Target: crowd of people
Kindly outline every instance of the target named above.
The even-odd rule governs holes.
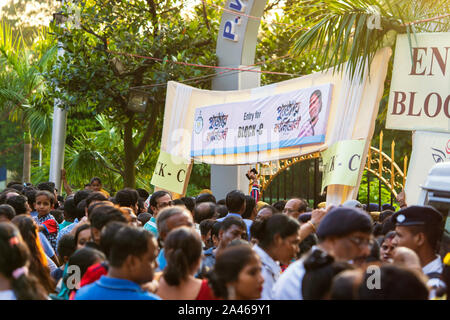
[[[54,183],[46,182],[35,185],[11,182],[0,194],[0,300],[254,300],[310,300],[449,299],[450,279],[449,239],[443,228],[443,215],[429,206],[408,206],[403,202],[398,210],[389,204],[364,206],[355,199],[341,205],[325,207],[323,202],[316,209],[299,197],[271,204],[260,201],[256,186],[248,196],[238,190],[231,190],[224,199],[217,199],[208,189],[194,197],[173,198],[169,192],[157,191],[152,194],[143,189],[125,188],[111,195],[102,186],[101,180],[96,177],[75,193],[64,180],[66,197],[58,196]]]

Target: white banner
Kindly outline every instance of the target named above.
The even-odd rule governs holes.
[[[323,143],[325,139],[331,95],[331,83],[274,95],[257,99],[210,106],[200,107],[195,110],[192,142],[191,157],[254,152],[319,143]]]
[[[411,157],[408,170],[405,191],[407,205],[413,205],[417,204],[421,190],[420,185],[424,184],[429,171],[435,163],[450,161],[450,133],[438,133],[432,132],[416,131],[413,136],[413,141]]]

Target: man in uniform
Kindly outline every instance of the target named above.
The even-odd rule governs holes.
[[[430,206],[410,206],[395,213],[392,218],[396,225],[396,235],[392,241],[393,245],[406,247],[412,249],[419,257],[423,273],[428,276],[429,280],[427,283],[431,290],[431,299],[436,289],[440,287],[445,287],[445,283],[440,280],[443,268],[442,259],[437,253],[438,249],[437,246],[442,234],[442,216],[437,210]]]

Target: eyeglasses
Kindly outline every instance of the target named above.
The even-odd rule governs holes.
[[[172,205],[172,201],[168,201],[170,202],[165,202],[157,204],[157,206],[159,209],[163,209],[164,208]]]
[[[369,247],[370,249],[373,245],[373,241],[372,239],[368,239],[355,237],[351,237],[347,239],[357,246],[361,248]]]

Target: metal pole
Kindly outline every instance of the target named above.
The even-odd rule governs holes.
[[[63,105],[63,103],[60,99],[56,99],[54,105],[53,122],[52,133],[51,156],[50,162],[49,181],[54,182],[59,194],[61,191],[61,170],[63,166],[64,159],[64,155],[66,132],[67,109],[59,107]],[[58,47],[58,57],[63,56],[64,51],[59,42]],[[62,6],[64,6],[64,0],[62,2]]]

